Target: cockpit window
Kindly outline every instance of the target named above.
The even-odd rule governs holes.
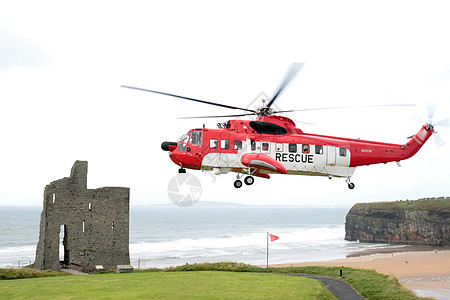
[[[179,141],[183,141],[182,140],[186,142],[187,144],[187,140],[188,140],[191,133],[191,131],[186,132],[188,133],[182,135],[179,140]]]
[[[202,131],[193,131],[190,138],[190,142],[188,142],[192,145],[202,145]]]
[[[178,142],[178,150],[180,151],[184,151],[186,149],[187,143],[189,139],[191,132],[190,130],[189,132],[181,137]]]

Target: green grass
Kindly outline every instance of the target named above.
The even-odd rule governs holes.
[[[305,273],[338,278],[348,283],[363,296],[368,299],[373,300],[395,299],[396,300],[408,300],[423,299],[418,297],[411,291],[402,287],[396,278],[378,273],[372,270],[356,269],[344,267],[289,267],[278,269],[279,272],[292,273]],[[343,277],[339,278],[340,270],[341,268],[343,271]],[[272,270],[277,271],[277,269]]]
[[[191,272],[143,272],[124,274],[101,274],[86,276],[72,276],[0,281],[0,298],[29,299],[49,299],[53,298],[64,299],[275,299],[335,299],[320,282],[305,278],[275,274],[226,272],[214,271],[193,271]]]
[[[342,280],[348,283],[363,296],[368,299],[379,300],[389,299],[404,300],[422,299],[412,292],[402,287],[396,278],[381,274],[371,270],[347,268],[348,267],[301,267],[271,268],[267,269],[240,263],[205,263],[201,264],[185,265],[165,270],[171,271],[188,271],[215,270],[241,272],[291,273],[295,273],[312,274],[337,278]],[[341,268],[343,271],[343,278],[339,277]]]
[[[25,267],[24,268],[18,269],[14,269],[10,268],[6,269],[1,269],[0,267],[0,280],[21,279],[26,278],[47,277],[60,276],[69,275],[65,273],[51,271],[47,270],[45,271],[41,271]]]
[[[450,199],[441,197],[442,198],[428,198],[416,200],[403,200],[392,202],[384,202],[362,203],[358,203],[354,205],[352,209],[359,210],[366,210],[381,211],[404,210],[432,210],[446,213],[450,212]]]
[[[370,270],[356,269],[344,267],[309,267],[263,268],[240,263],[224,262],[220,263],[187,264],[182,266],[160,269],[136,270],[135,273],[125,274],[108,273],[86,276],[70,276],[16,280],[0,280],[0,299],[8,297],[32,299],[38,299],[57,298],[61,299],[124,298],[137,298],[184,299],[188,298],[205,299],[304,299],[334,299],[332,295],[326,290],[320,282],[298,277],[272,273],[296,273],[313,274],[337,278],[347,282],[364,297],[371,300],[385,299],[408,300],[421,299],[408,290],[402,287],[395,278]],[[47,276],[55,276],[59,272],[35,271],[41,272]],[[9,271],[18,273],[13,278],[20,278],[23,269]],[[339,277],[341,268],[343,272],[343,278]],[[0,269],[0,275],[5,270]]]

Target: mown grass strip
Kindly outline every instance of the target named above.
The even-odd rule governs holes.
[[[0,283],[0,298],[31,299],[164,299],[331,299],[335,299],[327,289],[319,282],[311,279],[294,277],[277,274],[246,273],[211,271],[194,271],[190,272],[143,272],[123,274],[101,274],[86,276],[73,276],[2,281]]]
[[[297,267],[275,268],[262,268],[240,263],[204,263],[202,264],[189,264],[177,267],[166,269],[166,271],[194,271],[208,270],[229,271],[240,272],[295,273],[312,274],[331,277],[340,279],[348,283],[363,296],[368,299],[379,300],[391,299],[406,300],[422,299],[416,296],[413,292],[401,286],[396,278],[378,273],[372,270],[358,269],[343,267]],[[343,272],[343,276],[339,277],[341,268]]]
[[[190,264],[163,269],[158,269],[136,270],[134,274],[148,274],[152,273],[157,274],[166,274],[169,272],[176,274],[184,274],[187,276],[193,272],[216,271],[221,271],[224,275],[228,272],[249,273],[295,273],[312,274],[337,278],[347,282],[365,298],[373,300],[390,299],[407,300],[422,299],[414,295],[414,293],[402,287],[396,279],[392,277],[378,273],[372,270],[356,269],[344,267],[297,267],[275,268],[263,268],[242,263],[224,262],[222,263],[212,263]],[[66,278],[75,278],[74,281],[81,280],[93,281],[98,276],[118,276],[117,278],[124,279],[125,284],[124,289],[132,290],[125,279],[126,274],[102,274],[104,275],[86,276],[70,276]],[[0,297],[1,299],[5,281],[0,281]],[[213,274],[217,279],[221,273],[217,272]],[[84,285],[79,285],[83,290],[88,288]],[[339,277],[341,268],[343,272],[343,277]],[[58,272],[45,273],[49,276]],[[156,284],[148,279],[148,284]],[[10,277],[20,278],[18,274]],[[0,278],[4,270],[0,269]],[[212,290],[214,290],[214,286],[209,286]],[[315,298],[305,298],[309,300]],[[81,277],[86,279],[77,279]],[[189,288],[185,286],[184,289]]]

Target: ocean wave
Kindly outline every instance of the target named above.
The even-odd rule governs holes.
[[[13,247],[6,247],[0,248],[0,268],[15,267],[26,265],[30,264],[30,263],[34,262],[35,255],[36,251],[36,246],[17,246]]]
[[[267,237],[265,233],[251,233],[241,235],[201,238],[195,239],[185,238],[168,241],[156,242],[143,242],[130,244],[130,251],[133,255],[146,254],[152,254],[182,251],[210,250],[214,249],[243,248],[258,246],[265,246]],[[290,249],[295,246],[316,244],[315,245],[335,244],[343,240],[344,226],[335,226],[333,227],[324,227],[286,230],[285,228],[280,231],[280,233],[276,233],[280,239],[271,243],[271,247],[275,249]]]

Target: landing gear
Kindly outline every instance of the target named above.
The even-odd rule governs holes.
[[[251,176],[246,176],[244,179],[244,183],[247,185],[252,185],[254,182],[254,178]]]
[[[349,177],[346,181],[348,184],[348,188],[350,189],[354,189],[355,188],[355,184],[350,181],[350,179]]]
[[[236,178],[237,176],[237,180],[234,183],[234,187],[237,188],[241,188],[243,184],[241,180],[240,179],[245,175],[241,173],[237,173]],[[247,185],[252,185],[254,182],[254,177],[249,175],[244,178],[244,183]]]
[[[241,188],[242,186],[243,185],[241,180],[237,179],[234,183],[234,187],[237,188]]]
[[[178,171],[179,174],[183,174],[186,173],[186,169],[182,168],[181,167]]]

